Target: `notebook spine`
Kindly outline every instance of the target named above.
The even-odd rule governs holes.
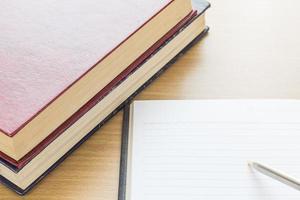
[[[133,98],[149,85],[165,71],[173,64],[187,51],[193,46],[202,38],[206,35],[209,29],[210,28],[206,27],[205,30],[190,43],[178,54],[150,79],[133,94],[127,101],[124,106],[123,115],[122,136],[121,147],[121,151],[119,177],[119,181],[118,200],[126,200],[126,192],[127,172],[127,164],[128,152],[128,148],[129,122],[130,108],[130,104]]]

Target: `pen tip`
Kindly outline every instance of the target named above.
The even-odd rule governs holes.
[[[248,161],[247,163],[249,167],[252,167],[253,165],[253,161]]]

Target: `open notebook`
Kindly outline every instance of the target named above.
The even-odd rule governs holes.
[[[239,200],[281,200],[300,199],[300,192],[260,173],[248,167],[247,161],[254,160],[281,170],[296,178],[300,179],[300,101],[294,100],[201,100],[197,101],[135,101],[125,113],[121,167],[119,199],[136,200],[178,200],[197,200],[201,199],[210,200],[222,199]]]

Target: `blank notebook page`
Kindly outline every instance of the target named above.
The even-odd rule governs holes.
[[[300,192],[262,174],[248,167],[247,162],[251,160],[257,161],[284,172],[300,180],[300,101],[294,100],[201,100],[197,101],[135,101],[132,107],[132,111],[129,138],[129,147],[127,189],[127,199],[134,200],[214,200],[218,199],[239,200],[279,200],[300,199]]]

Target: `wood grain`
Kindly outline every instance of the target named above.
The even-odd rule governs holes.
[[[136,99],[192,99],[237,98],[300,98],[300,12],[300,2],[296,0],[289,0],[285,1],[273,0],[248,1],[244,0],[211,0],[212,8],[208,10],[207,23],[211,28],[210,33],[149,87],[140,94]],[[122,114],[119,113],[76,151],[60,166],[40,183],[37,187],[24,197],[20,197],[0,184],[0,199],[30,199],[34,200],[53,199],[78,199],[117,200],[118,176]]]

